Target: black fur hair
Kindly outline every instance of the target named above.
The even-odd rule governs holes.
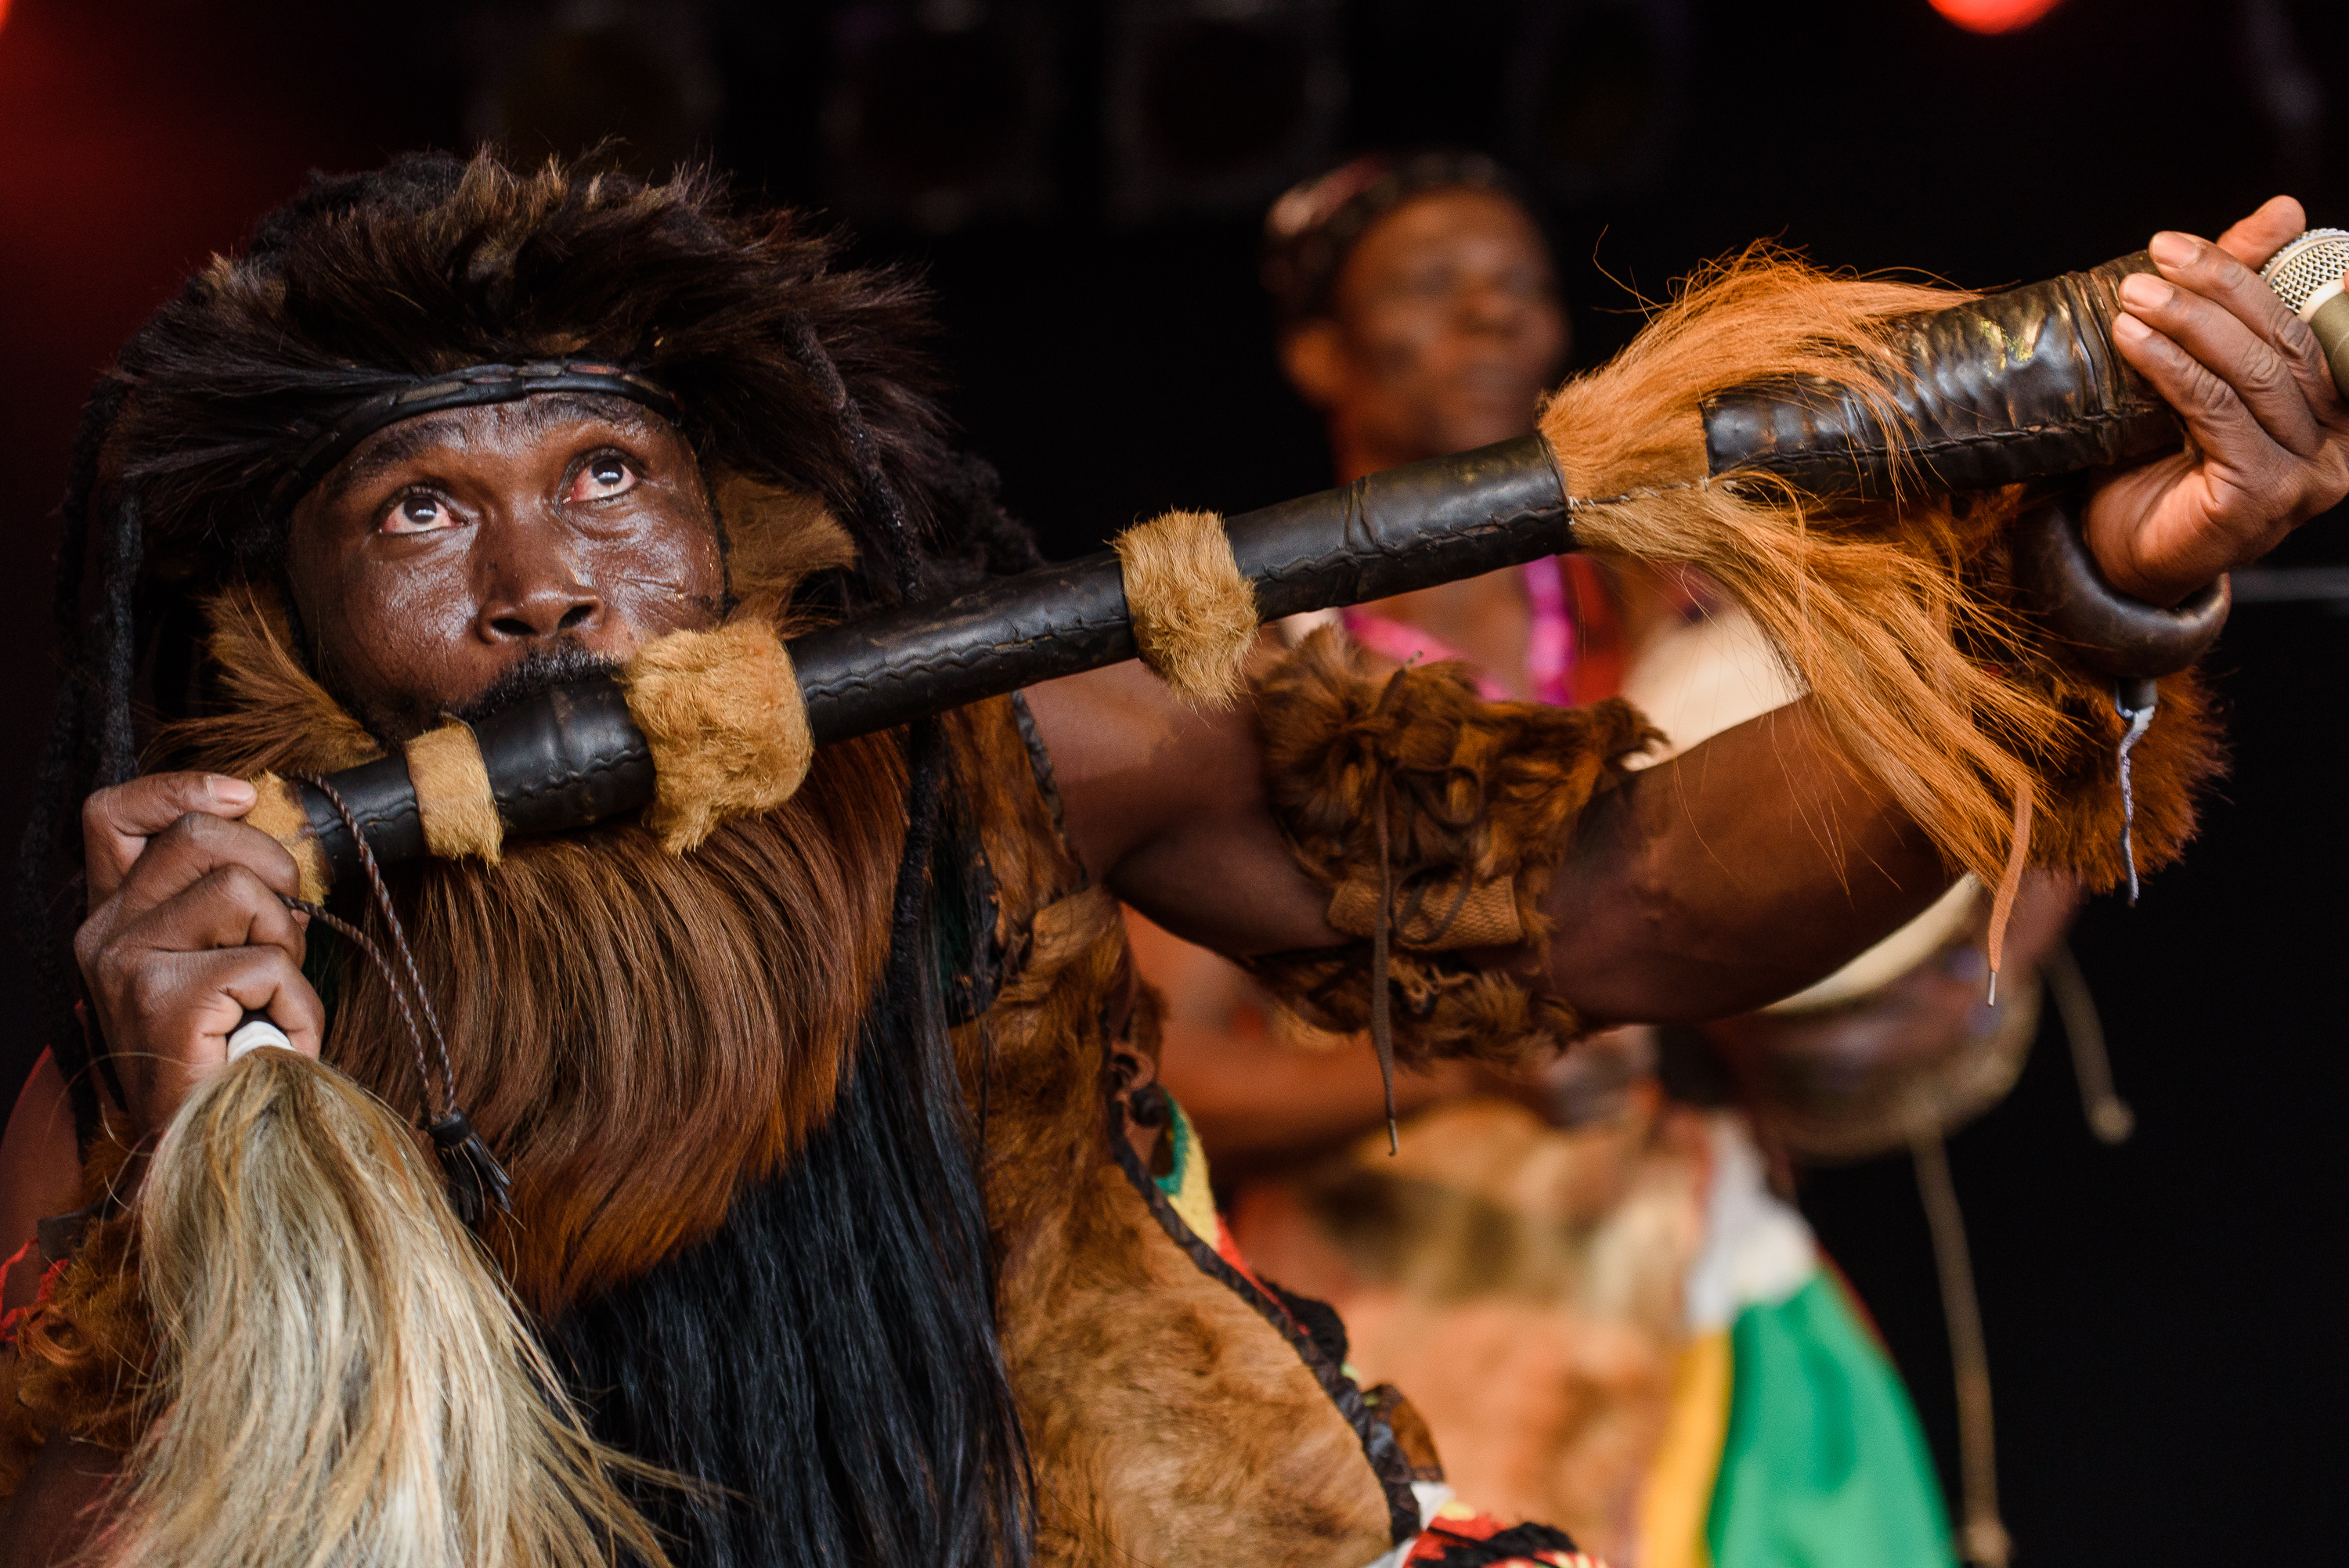
[[[554,356],[613,361],[650,377],[674,396],[704,468],[813,490],[856,539],[858,564],[825,587],[850,614],[1034,563],[1033,546],[997,504],[993,472],[950,449],[917,344],[927,331],[920,292],[900,275],[840,266],[837,242],[788,214],[737,210],[712,177],[688,173],[662,185],[549,166],[521,173],[490,156],[408,156],[374,173],[321,177],[260,225],[242,259],[215,259],[130,342],[89,403],[75,449],[56,600],[64,679],[21,862],[19,914],[40,960],[51,1035],[86,1136],[94,1118],[70,951],[80,799],[137,769],[131,691],[142,670],[167,711],[195,686],[195,599],[216,585],[281,571],[286,522],[271,492],[293,458],[357,401],[464,365]],[[994,1326],[991,1251],[930,952],[930,863],[949,760],[936,725],[909,734],[908,830],[886,977],[833,1123],[814,1135],[804,1161],[741,1194],[720,1235],[558,1325],[557,1342],[607,1429],[647,1458],[705,1480],[733,1501],[655,1502],[688,1542],[683,1563],[1024,1563],[1030,1515],[1026,1456]],[[97,614],[84,620],[85,568],[96,558]]]
[[[729,1489],[697,1498],[647,1487],[640,1500],[657,1523],[682,1544],[677,1559],[701,1568],[758,1568],[791,1563],[963,1564],[1011,1560],[1028,1537],[1025,1488],[1005,1488],[992,1468],[1019,1445],[1014,1414],[973,1371],[997,1365],[992,1329],[962,1309],[949,1281],[988,1274],[983,1222],[972,1188],[937,1182],[936,1162],[960,1146],[963,1115],[957,1082],[886,1002],[875,1009],[833,1117],[787,1171],[741,1191],[719,1234],[570,1314],[553,1336],[602,1437],[645,1459]]]

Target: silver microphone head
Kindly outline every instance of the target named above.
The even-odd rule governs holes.
[[[2288,242],[2271,257],[2260,274],[2287,307],[2305,320],[2331,296],[2342,293],[2344,273],[2349,272],[2349,230],[2323,228],[2310,230]]]
[[[2328,361],[2337,387],[2349,397],[2349,293],[2344,293],[2344,275],[2349,269],[2349,230],[2324,228],[2307,231],[2281,248],[2260,273],[2284,305],[2311,325]]]

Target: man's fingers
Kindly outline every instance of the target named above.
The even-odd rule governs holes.
[[[191,953],[153,954],[137,967],[132,983],[113,999],[109,1037],[135,1043],[119,1054],[130,1071],[134,1117],[150,1130],[164,1126],[190,1089],[226,1064],[228,1039],[250,1011],[264,1014],[286,1034],[291,1048],[315,1058],[320,1052],[325,1024],[324,1006],[295,964],[274,947],[252,947]]]
[[[171,772],[147,776],[93,793],[84,804],[83,818],[89,902],[93,907],[111,896],[151,839],[191,813],[233,820],[251,809],[257,798],[252,784],[222,775],[194,772]]]
[[[2302,204],[2291,196],[2272,197],[2251,215],[2232,225],[2219,237],[2216,244],[2247,267],[2256,269],[2264,265],[2284,243],[2304,232],[2308,226]]]
[[[269,946],[284,952],[298,967],[304,956],[307,917],[290,910],[248,867],[235,865],[214,868],[176,894],[114,927],[109,941],[128,950],[192,952],[254,946]]]
[[[2299,459],[2273,439],[2232,386],[2175,341],[2130,315],[2115,318],[2114,340],[2122,356],[2145,377],[2179,416],[2199,453],[2193,469],[2205,489],[2235,498],[2210,518],[2211,527],[2240,545],[2265,537],[2300,492]]]
[[[176,896],[212,871],[237,865],[252,872],[274,895],[293,896],[298,892],[300,873],[291,855],[276,841],[243,822],[191,812],[152,836],[115,892],[121,909],[109,913],[114,924]]]
[[[142,965],[125,1000],[140,1027],[138,1036],[160,1059],[201,1069],[224,1062],[227,1037],[239,1026],[247,1012],[262,1012],[286,1033],[295,1050],[316,1057],[326,1024],[323,1005],[296,965],[275,948],[243,948],[154,955],[154,962]]]
[[[2313,378],[2327,372],[2314,356],[2313,338],[2251,273],[2214,247],[2196,242],[2197,261],[2173,270],[2192,281],[2184,284],[2145,273],[2124,278],[2118,294],[2127,312],[2177,344],[2230,388],[2276,442],[2303,457],[2316,453],[2324,435],[2311,397]]]

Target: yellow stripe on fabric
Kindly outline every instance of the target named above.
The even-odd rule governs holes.
[[[1154,1179],[1176,1212],[1195,1235],[1212,1246],[1216,1241],[1216,1216],[1205,1154],[1181,1105],[1169,1094],[1164,1097],[1172,1113],[1169,1131],[1173,1145],[1171,1171],[1165,1176]]]
[[[1724,1328],[1703,1335],[1682,1349],[1674,1367],[1672,1395],[1664,1430],[1638,1502],[1640,1568],[1712,1568],[1707,1532],[1712,1501],[1729,1427],[1733,1368],[1730,1334]]]

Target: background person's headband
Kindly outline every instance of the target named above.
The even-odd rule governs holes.
[[[1377,220],[1417,196],[1437,191],[1464,189],[1490,191],[1526,206],[1526,195],[1502,166],[1484,154],[1431,150],[1408,155],[1371,152],[1289,189],[1267,211],[1261,278],[1276,304],[1284,328],[1328,313],[1336,279],[1350,252]]]

